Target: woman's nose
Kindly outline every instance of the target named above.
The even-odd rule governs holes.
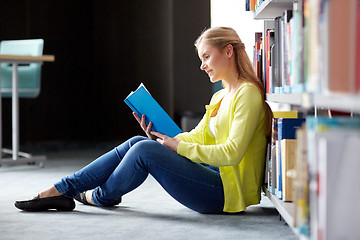
[[[201,62],[200,68],[201,70],[205,70],[206,66],[205,66],[204,62]]]

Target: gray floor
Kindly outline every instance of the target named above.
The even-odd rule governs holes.
[[[58,212],[54,211],[38,213],[21,212],[13,206],[14,200],[22,200],[32,198],[37,193],[46,188],[63,176],[74,172],[105,151],[103,148],[91,148],[79,150],[53,150],[47,153],[47,161],[44,169],[37,166],[20,165],[16,166],[0,166],[0,239],[84,239],[173,239],[298,239],[284,222],[279,220],[279,215],[267,198],[263,197],[261,204],[249,207],[244,213],[229,215],[207,215],[199,214],[188,209],[179,204],[166,193],[153,178],[149,177],[144,184],[134,191],[123,197],[123,202],[118,207],[110,208],[102,208],[87,206],[77,203],[75,210],[71,212]]]

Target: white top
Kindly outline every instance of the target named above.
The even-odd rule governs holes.
[[[209,126],[209,129],[211,133],[213,136],[214,138],[215,136],[215,126],[217,115],[215,116],[210,118],[208,126]]]

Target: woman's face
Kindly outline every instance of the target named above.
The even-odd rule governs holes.
[[[211,82],[214,83],[220,80],[224,80],[225,79],[228,72],[229,64],[229,58],[227,53],[226,52],[226,48],[222,50],[221,50],[206,43],[200,43],[198,46],[198,54],[201,61],[201,64],[200,69],[205,71],[208,75],[210,79]]]

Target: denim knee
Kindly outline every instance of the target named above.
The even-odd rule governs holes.
[[[168,157],[166,156],[168,155],[164,154],[163,155],[164,151],[168,150],[167,148],[156,141],[146,138],[144,139],[136,142],[131,148],[130,152],[129,153],[130,155],[144,164],[145,163],[144,161],[148,162],[151,161],[157,161],[161,159]]]
[[[144,139],[142,142],[141,140],[135,143],[133,147],[134,148],[135,148],[139,151],[144,153],[148,152],[151,153],[155,151],[156,152],[160,150],[160,149],[165,147],[156,141],[146,138],[144,142]]]
[[[137,143],[138,142],[146,140],[151,140],[148,138],[143,136],[137,135],[139,136],[135,136],[131,138],[128,140],[131,145],[133,145]]]
[[[125,142],[121,144],[114,148],[118,151],[121,149],[125,148],[124,147],[129,149],[138,142],[146,140],[150,140],[149,138],[142,136],[135,136],[129,139]]]

